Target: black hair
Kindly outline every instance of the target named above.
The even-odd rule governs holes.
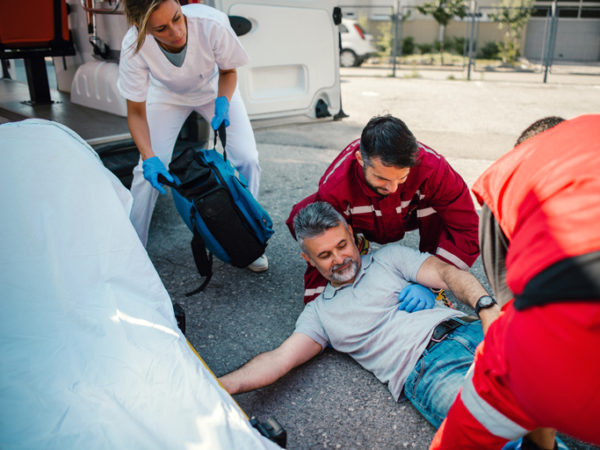
[[[515,146],[518,145],[542,132],[547,130],[557,125],[566,119],[556,116],[550,116],[538,120],[533,123],[528,127],[524,130],[517,140]]]
[[[390,115],[372,117],[363,130],[361,135],[360,148],[362,159],[368,165],[371,158],[379,158],[384,166],[392,166],[402,168],[415,166],[417,162],[418,150],[418,145],[415,137],[403,121]]]

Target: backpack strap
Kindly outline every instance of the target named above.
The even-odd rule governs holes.
[[[191,208],[191,220],[193,227],[193,237],[191,243],[191,248],[195,264],[200,275],[205,278],[201,285],[196,289],[185,294],[188,297],[203,291],[211,279],[213,274],[212,265],[213,267],[213,257],[212,253],[208,252],[203,239],[196,229],[194,215],[195,208]]]
[[[218,136],[221,142],[223,149],[223,158],[226,162],[227,160],[226,145],[226,128],[224,122],[223,122],[216,131],[215,129],[214,136],[213,147],[216,151],[217,137]]]

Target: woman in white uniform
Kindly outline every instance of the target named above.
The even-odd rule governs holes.
[[[256,145],[249,119],[237,87],[237,68],[247,63],[248,57],[231,27],[225,14],[206,5],[194,4],[181,7],[178,0],[125,0],[125,11],[131,27],[123,39],[119,68],[118,89],[127,102],[129,128],[141,156],[139,164],[135,167],[131,191],[134,201],[131,220],[143,244],[146,245],[150,221],[158,193],[165,193],[163,185],[157,181],[159,174],[172,181],[166,167],[171,159],[175,142],[183,123],[192,111],[196,111],[216,129],[224,122],[227,127],[227,155],[231,162],[247,181],[252,195],[258,196],[260,173]],[[264,255],[248,267],[256,272],[268,269],[268,261]]]

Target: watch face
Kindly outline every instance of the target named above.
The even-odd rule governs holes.
[[[484,308],[489,307],[496,303],[492,297],[488,296],[483,296],[485,297],[480,298],[478,302],[480,308]]]
[[[483,296],[477,301],[475,309],[476,314],[479,314],[480,310],[488,308],[496,304],[496,302],[493,297],[489,296],[485,295],[487,296]]]

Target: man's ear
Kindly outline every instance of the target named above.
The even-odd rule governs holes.
[[[355,152],[355,156],[358,162],[361,167],[364,167],[364,161],[361,154],[360,150],[358,150]]]
[[[315,267],[315,265],[310,258],[305,252],[301,252],[301,255],[304,260],[310,265],[314,267]]]

